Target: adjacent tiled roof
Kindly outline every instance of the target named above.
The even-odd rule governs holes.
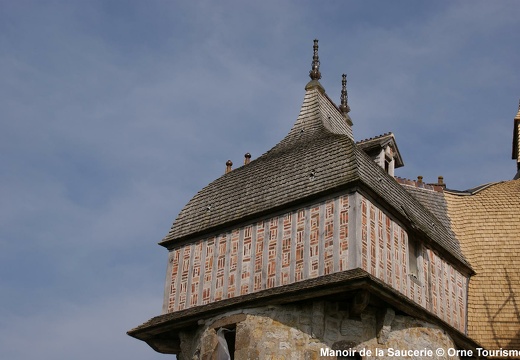
[[[437,246],[443,249],[461,264],[470,270],[469,264],[463,256],[457,241],[449,230],[418,201],[405,190],[361,149],[355,145],[350,127],[335,105],[325,94],[319,82],[313,81],[307,85],[302,107],[296,122],[288,135],[273,148],[257,159],[224,175],[204,188],[192,198],[179,214],[170,231],[161,243],[166,246],[171,243],[252,218],[260,214],[277,210],[306,199],[357,184],[392,208],[416,230],[421,232]]]
[[[472,193],[459,193],[445,192],[452,227],[460,242],[463,252],[472,264],[477,274],[470,279],[468,306],[468,335],[489,349],[520,349],[520,274],[518,270],[520,266],[520,179],[490,185]]]

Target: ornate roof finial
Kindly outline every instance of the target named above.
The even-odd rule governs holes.
[[[314,50],[313,56],[312,67],[311,71],[309,73],[311,80],[317,80],[321,79],[321,74],[319,70],[320,63],[318,53],[318,39],[315,39],[314,42],[313,50]]]
[[[346,88],[347,81],[346,78],[346,74],[342,74],[342,82],[341,99],[341,103],[339,107],[340,111],[346,115],[349,111],[350,113],[350,108],[348,104],[348,96]]]
[[[519,99],[519,103],[517,115],[516,114],[515,119],[520,119],[520,101]]]

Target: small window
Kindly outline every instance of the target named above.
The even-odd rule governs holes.
[[[389,175],[394,176],[394,168],[395,166],[393,157],[388,155],[389,154],[385,154],[385,161],[384,167],[385,165],[385,170]]]
[[[418,258],[419,257],[418,246],[417,242],[409,238],[408,241],[408,270],[409,274],[417,279],[418,279],[419,275]]]

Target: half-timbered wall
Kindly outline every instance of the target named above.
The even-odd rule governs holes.
[[[465,333],[466,293],[467,279],[435,252],[416,241],[419,271],[417,278],[410,276],[408,268],[408,235],[404,228],[367,199],[356,193],[339,196],[305,207],[208,237],[170,249],[164,312],[173,312],[217,301],[355,268],[361,268],[390,286],[461,331]]]
[[[257,222],[174,248],[170,252],[169,259],[170,263],[167,280],[165,312],[171,312],[251,293],[308,279],[348,269],[349,207],[349,195],[345,194],[316,204]]]
[[[467,283],[468,279],[431,249],[426,246],[416,239],[417,252],[411,256],[417,256],[419,270],[417,278],[409,273],[409,259],[408,234],[399,224],[395,222],[366,198],[361,197],[361,229],[362,255],[361,268],[378,278],[454,327],[464,333],[466,329]]]

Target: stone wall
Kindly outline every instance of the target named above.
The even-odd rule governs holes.
[[[195,331],[181,333],[181,345],[182,353],[178,356],[179,360],[196,359],[210,360],[215,358],[217,343],[217,330],[221,327],[236,327],[235,359],[286,359],[336,359],[336,356],[327,356],[329,349],[357,351],[362,354],[368,350],[373,351],[370,357],[364,356],[363,359],[390,359],[403,358],[398,356],[389,356],[391,350],[433,350],[433,356],[416,356],[410,358],[419,359],[458,359],[458,356],[438,356],[435,352],[438,347],[446,351],[455,347],[450,337],[441,329],[428,323],[400,314],[395,314],[393,310],[388,308],[375,308],[369,307],[359,315],[351,317],[343,302],[314,301],[296,305],[275,306],[249,309],[238,312],[233,312],[208,320]]]

